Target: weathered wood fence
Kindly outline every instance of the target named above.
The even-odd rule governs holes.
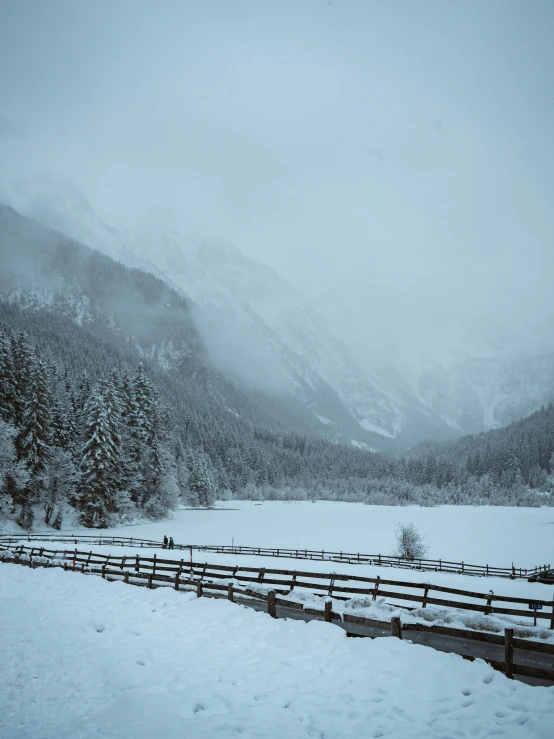
[[[554,682],[554,670],[514,663],[514,648],[544,654],[554,655],[554,644],[515,638],[512,629],[506,629],[504,635],[417,623],[402,624],[399,617],[392,617],[390,623],[346,613],[337,613],[332,610],[332,598],[345,600],[353,595],[386,596],[403,599],[406,594],[383,589],[382,585],[406,588],[424,588],[424,596],[410,595],[407,599],[424,603],[423,607],[432,603],[488,613],[493,613],[492,600],[514,603],[530,603],[523,599],[468,592],[436,586],[342,575],[217,565],[164,559],[136,555],[119,557],[91,552],[58,550],[20,545],[14,549],[0,549],[0,559],[32,567],[60,566],[65,570],[102,575],[105,579],[150,587],[170,586],[178,590],[196,590],[197,596],[224,597],[248,605],[248,599],[267,602],[267,612],[277,619],[277,606],[300,610],[309,615],[330,622],[335,621],[380,629],[402,639],[403,632],[418,631],[505,646],[505,661],[485,659],[495,669],[503,672],[510,678],[517,675]],[[295,588],[304,588],[325,597],[322,609],[307,607],[301,603],[278,596],[291,595]],[[485,606],[430,598],[428,593],[432,590],[488,599]],[[336,583],[350,580],[374,583],[374,588],[358,588]],[[550,619],[550,628],[554,628],[554,604],[547,601],[531,601],[552,607],[551,613],[538,616]],[[495,607],[494,612],[528,616],[529,612]],[[473,661],[474,657],[461,654],[465,658]],[[360,634],[347,634],[351,636],[364,636]]]
[[[278,594],[287,595],[299,590],[346,601],[355,598],[367,598],[375,601],[379,597],[401,602],[400,607],[425,608],[429,605],[479,612],[485,615],[497,614],[513,616],[547,620],[550,628],[554,630],[554,599],[550,601],[495,594],[491,591],[483,593],[423,582],[400,581],[347,574],[223,565],[204,562],[194,562],[191,557],[179,560],[136,555],[119,557],[89,551],[48,549],[43,546],[20,545],[13,550],[6,549],[6,544],[0,541],[0,558],[3,551],[12,551],[16,559],[43,558],[73,569],[102,570],[121,576],[127,573],[135,577],[148,579],[150,585],[155,582],[161,584],[202,581],[204,589],[225,590],[230,580],[248,584],[259,591],[275,590]],[[531,611],[530,606],[539,606],[540,610]],[[460,596],[461,600],[449,596]]]
[[[365,564],[377,566],[462,574],[476,576],[490,576],[514,579],[527,578],[550,569],[550,564],[537,565],[530,568],[512,567],[500,567],[448,561],[449,560],[415,559],[411,560],[387,555],[339,552],[319,550],[218,545],[174,544],[174,550],[188,550],[226,554],[302,559],[314,561],[327,561],[351,564]],[[161,548],[161,542],[142,538],[104,536],[100,534],[88,535],[54,535],[50,532],[38,533],[21,536],[4,535],[0,537],[0,544],[13,544],[25,539],[29,542],[38,541],[66,542],[71,544],[86,543],[94,545],[133,546],[143,548]]]

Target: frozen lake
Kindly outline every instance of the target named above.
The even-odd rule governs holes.
[[[175,512],[173,519],[160,522],[119,527],[110,531],[121,535],[160,539],[166,534],[173,537],[176,543],[214,544],[319,549],[377,554],[391,554],[395,546],[395,526],[400,522],[417,524],[429,548],[428,557],[469,563],[527,567],[548,563],[554,565],[554,508],[459,507],[449,506],[431,508],[374,506],[352,503],[316,502],[265,502],[261,504],[241,501],[220,502],[215,510],[182,510]]]

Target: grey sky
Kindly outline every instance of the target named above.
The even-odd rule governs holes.
[[[50,1],[0,0],[0,114],[27,136],[12,143],[12,163],[75,180],[105,220],[127,228],[152,211],[194,232],[234,242],[249,255],[272,266],[310,298],[332,290],[352,336],[365,343],[368,356],[387,345],[426,349],[457,342],[451,337],[478,327],[500,326],[514,346],[552,331],[554,268],[554,3],[523,0],[382,2],[251,1]]]

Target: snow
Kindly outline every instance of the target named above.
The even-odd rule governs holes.
[[[376,433],[383,436],[390,438],[394,438],[394,434],[390,433],[389,431],[374,423],[368,419],[364,419],[359,422],[359,424],[362,428],[367,431]]]
[[[553,536],[554,532],[554,508],[529,508],[446,506],[429,508],[410,506],[366,506],[362,504],[337,502],[271,502],[229,501],[212,510],[187,509],[175,512],[173,519],[154,523],[120,527],[108,530],[119,535],[161,540],[164,534],[172,535],[176,543],[219,544],[268,547],[311,549],[379,554],[392,554],[395,547],[395,528],[398,522],[414,522],[426,539],[430,558],[503,567],[532,567],[538,564],[554,564]],[[91,530],[81,530],[89,535]]]
[[[333,422],[329,419],[325,417],[318,414],[316,414],[316,416],[321,423],[325,425],[331,425]]]
[[[342,630],[330,624],[279,620],[225,601],[215,601],[165,589],[149,590],[57,570],[34,570],[7,564],[0,565],[0,654],[3,688],[0,692],[0,735],[4,739],[122,739],[145,737],[280,739],[286,736],[296,739],[370,739],[377,736],[395,739],[442,739],[471,736],[486,738],[497,734],[508,739],[546,739],[552,735],[554,688],[533,687],[507,679],[480,660],[473,663],[398,639],[348,639]]]
[[[530,566],[540,563],[554,563],[551,541],[554,513],[552,509],[444,507],[431,508],[372,506],[348,503],[302,503],[229,501],[212,510],[190,509],[177,511],[172,520],[123,526],[100,532],[83,529],[79,532],[161,540],[165,534],[172,536],[177,544],[227,544],[275,547],[307,548],[368,553],[391,553],[394,548],[394,530],[396,523],[414,521],[425,535],[430,548],[429,556],[497,566]],[[440,585],[477,592],[549,601],[554,598],[554,588],[550,585],[503,578],[482,578],[457,574],[331,562],[194,551],[194,561],[218,564],[362,575],[368,577]],[[548,621],[539,618],[537,629],[530,629],[532,618],[491,616],[484,618],[479,613],[430,606],[413,614],[417,619],[432,623],[494,631],[518,624],[527,630],[530,637],[551,640],[551,633],[545,631]],[[82,542],[77,547],[84,552],[89,549],[118,557],[135,554],[188,560],[189,553],[180,551],[146,550],[134,547],[90,547]],[[368,617],[385,620],[390,619],[390,606],[383,605],[381,614],[375,613],[375,604],[353,604],[349,608]],[[48,548],[72,548],[67,544],[53,545],[45,542]],[[455,600],[484,603],[456,595]],[[397,600],[396,606],[412,604]],[[394,599],[387,597],[387,603],[395,605]],[[421,595],[421,591],[405,590]]]

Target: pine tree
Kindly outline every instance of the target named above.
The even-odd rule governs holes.
[[[34,518],[34,513],[30,502],[27,498],[23,504],[19,515],[17,519],[17,524],[26,530],[31,530],[33,526]]]
[[[79,478],[71,453],[67,450],[58,447],[54,447],[51,454],[47,480],[41,502],[45,512],[45,523],[49,524],[56,509],[59,515],[69,500],[74,498]]]
[[[25,401],[20,433],[18,439],[18,448],[20,459],[24,460],[30,473],[31,477],[36,477],[45,471],[47,464],[51,441],[51,397],[47,373],[44,363],[35,355],[30,366],[28,385]]]
[[[103,527],[107,525],[109,511],[115,510],[115,489],[113,473],[116,466],[118,453],[117,442],[112,436],[112,427],[102,386],[98,384],[93,389],[84,411],[84,427],[80,466],[81,473],[80,498],[79,505],[84,525],[91,527]]]
[[[28,336],[23,332],[21,332],[11,338],[11,344],[14,373],[15,386],[14,409],[14,421],[17,426],[23,424],[23,415],[25,411],[25,403],[31,378],[31,371],[34,361],[33,353],[29,341]]]
[[[9,492],[10,487],[9,482],[15,476],[16,454],[14,440],[16,436],[16,430],[14,426],[0,419],[0,497],[3,501],[2,510],[5,514],[8,506],[10,510],[13,505],[13,499]]]
[[[189,463],[189,472],[188,489],[198,501],[198,505],[206,507],[213,505],[215,498],[215,484],[213,472],[209,459],[204,452],[197,451],[190,454]]]
[[[119,394],[121,401],[121,480],[122,488],[126,491],[130,501],[138,504],[143,486],[143,479],[141,465],[141,453],[142,449],[138,425],[138,411],[134,386],[134,382],[127,371],[122,374],[119,384]]]
[[[0,419],[10,423],[15,423],[15,414],[17,394],[14,363],[13,361],[11,343],[8,336],[5,332],[0,330]]]
[[[156,394],[152,384],[146,376],[144,372],[144,368],[141,362],[137,369],[133,384],[135,403],[135,417],[134,421],[136,425],[139,442],[144,445],[150,444],[152,440],[154,420],[154,407],[156,403]]]

